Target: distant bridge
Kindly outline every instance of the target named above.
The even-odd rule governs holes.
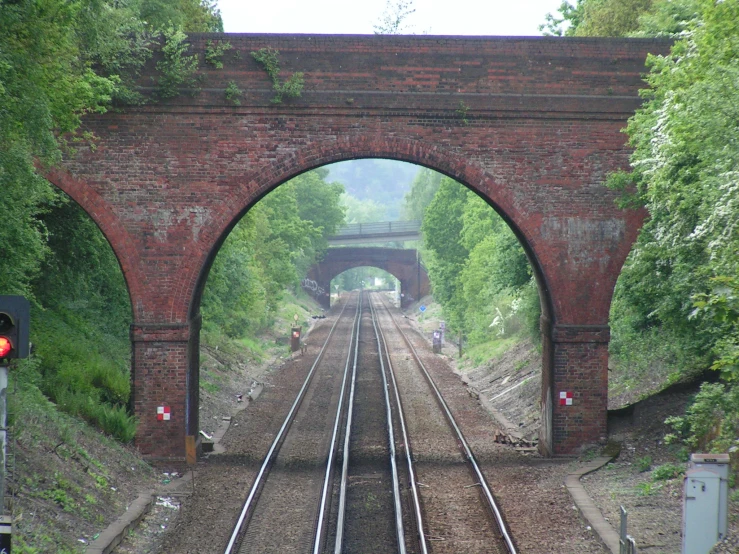
[[[309,269],[306,281],[311,284],[310,290],[320,305],[326,309],[330,308],[330,292],[332,279],[347,270],[357,267],[375,267],[386,271],[400,281],[401,307],[405,307],[414,301],[430,293],[430,285],[427,272],[420,262],[417,251],[413,249],[383,248],[371,247],[349,247],[347,248],[329,248],[321,261],[315,264]]]
[[[398,241],[421,240],[421,221],[392,221],[390,222],[358,223],[346,225],[340,228],[336,235],[327,238],[329,245],[346,245]]]

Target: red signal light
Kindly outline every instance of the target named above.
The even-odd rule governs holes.
[[[9,338],[0,335],[0,358],[6,357],[11,351],[13,347],[11,342]]]

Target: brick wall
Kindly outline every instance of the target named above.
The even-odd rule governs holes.
[[[345,248],[338,247],[329,249],[323,259],[308,270],[308,277],[316,281],[325,294],[316,294],[316,298],[325,309],[329,307],[329,299],[325,292],[330,290],[330,283],[337,276],[347,270],[358,267],[375,267],[386,271],[396,277],[400,282],[402,298],[401,305],[405,306],[430,292],[430,286],[426,270],[418,262],[416,249],[401,249],[370,247]]]
[[[366,157],[383,157],[424,165],[451,176],[478,192],[511,224],[537,268],[553,326],[606,325],[614,283],[645,214],[616,210],[615,195],[602,184],[608,172],[628,165],[628,152],[621,129],[640,102],[638,95],[647,52],[666,52],[669,43],[652,40],[599,39],[268,35],[196,35],[191,44],[202,60],[206,40],[228,40],[235,48],[224,55],[224,69],[204,68],[201,94],[85,118],[85,128],[99,137],[95,150],[79,147],[76,155],[45,174],[78,201],[103,229],[119,259],[131,294],[135,327],[186,325],[197,316],[203,283],[218,247],[236,222],[261,196],[303,171],[336,161]],[[555,444],[561,452],[600,438],[603,425],[607,342],[553,342],[552,380],[555,387],[579,385],[582,402],[561,416],[566,421],[598,421],[591,426],[559,425],[554,408]],[[187,407],[187,387],[195,384],[193,368],[187,381],[187,350],[181,339],[137,340],[134,332],[135,412],[147,423],[152,405],[161,400]],[[278,47],[284,75],[304,71],[306,84],[302,97],[273,105],[269,79],[248,53],[266,46]],[[185,435],[196,431],[177,415],[170,427],[143,425],[136,444],[149,456],[169,456],[181,451]],[[228,101],[223,91],[231,80],[245,92],[238,107]],[[141,82],[150,87],[154,58]],[[198,362],[190,352],[190,366]]]
[[[188,357],[189,327],[180,325],[132,325],[131,332],[133,351],[132,378],[133,382],[132,401],[139,424],[135,445],[152,458],[167,460],[183,458],[185,453],[185,436],[192,433],[187,430],[188,412],[191,408],[188,397]],[[158,419],[158,408],[169,407],[170,419]]]

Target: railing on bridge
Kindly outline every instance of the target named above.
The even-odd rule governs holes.
[[[393,221],[391,222],[382,222],[349,224],[339,229],[336,235],[327,238],[329,244],[354,244],[363,242],[367,242],[419,240],[421,237],[420,231],[421,225],[421,221]]]

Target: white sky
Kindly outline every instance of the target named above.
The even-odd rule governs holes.
[[[218,0],[218,6],[222,14],[225,32],[240,33],[298,33],[321,34],[374,34],[373,26],[378,23],[388,0],[278,0],[274,1]],[[411,32],[416,34],[455,35],[540,36],[538,26],[543,23],[548,12],[555,13],[562,0],[428,0],[414,0],[413,5],[416,11],[407,20],[408,25],[412,25]]]

